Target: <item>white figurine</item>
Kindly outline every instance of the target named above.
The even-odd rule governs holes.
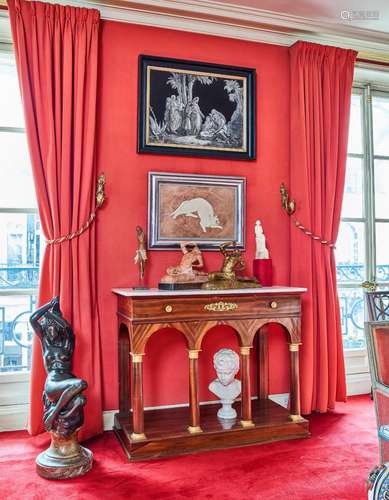
[[[241,392],[241,381],[235,378],[236,373],[239,371],[239,357],[237,353],[230,349],[224,348],[215,353],[213,358],[214,366],[218,377],[209,384],[209,390],[220,398],[220,402],[223,406],[217,411],[217,416],[222,419],[235,419],[237,416],[236,410],[232,408],[232,404]]]
[[[256,248],[256,259],[269,259],[269,252],[267,248],[266,247],[266,240],[261,223],[258,219],[255,225]]]

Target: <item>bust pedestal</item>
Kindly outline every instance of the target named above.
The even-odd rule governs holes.
[[[217,417],[221,419],[234,419],[237,417],[237,413],[235,409],[231,407],[234,400],[235,399],[221,399],[220,402],[222,404],[222,408],[219,409],[217,413]]]

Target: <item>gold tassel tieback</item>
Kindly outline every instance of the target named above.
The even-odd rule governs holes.
[[[59,244],[73,239],[80,236],[83,233],[90,227],[96,218],[97,210],[103,206],[105,199],[105,193],[104,189],[106,180],[103,172],[98,178],[97,182],[96,195],[96,203],[95,210],[91,213],[89,218],[85,224],[84,224],[76,231],[67,235],[63,236],[50,240],[46,240],[46,244]]]

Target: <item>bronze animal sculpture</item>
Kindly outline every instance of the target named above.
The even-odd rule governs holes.
[[[202,289],[215,290],[241,288],[256,288],[261,287],[256,278],[237,275],[236,272],[243,271],[246,267],[245,262],[240,250],[236,246],[236,242],[226,242],[220,245],[220,250],[223,256],[223,262],[221,271],[212,272],[208,274],[208,282],[202,285]]]
[[[79,476],[90,470],[93,458],[90,451],[80,446],[77,440],[77,434],[84,421],[84,407],[86,403],[86,398],[82,393],[87,387],[87,382],[72,375],[72,358],[75,345],[75,337],[70,324],[64,319],[60,309],[59,297],[55,297],[52,301],[44,305],[34,312],[30,319],[30,323],[41,342],[44,363],[47,374],[43,395],[44,411],[44,425],[46,430],[51,433],[52,440],[50,448],[38,456],[36,462],[38,475],[51,479],[60,479]]]

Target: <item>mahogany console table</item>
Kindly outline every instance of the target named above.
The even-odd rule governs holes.
[[[256,443],[304,437],[309,436],[308,422],[300,414],[299,371],[299,347],[301,343],[300,321],[301,313],[301,294],[307,290],[301,288],[279,287],[254,289],[213,291],[200,290],[176,291],[113,289],[118,299],[119,345],[119,413],[115,414],[114,430],[130,460],[146,459],[212,449],[241,446]],[[216,415],[219,404],[202,406],[200,411],[198,392],[198,363],[201,352],[202,341],[207,331],[216,325],[229,325],[237,332],[240,348],[240,374],[242,385],[241,402],[236,402],[235,407],[242,418],[228,424],[221,422]],[[179,331],[186,337],[188,352],[189,407],[144,411],[143,400],[142,367],[147,341],[158,330],[171,327]],[[291,370],[290,411],[268,399],[268,378],[267,323],[279,323],[285,328],[287,341],[289,345]],[[259,396],[257,400],[251,400],[250,353],[254,340],[258,340],[259,352]]]

